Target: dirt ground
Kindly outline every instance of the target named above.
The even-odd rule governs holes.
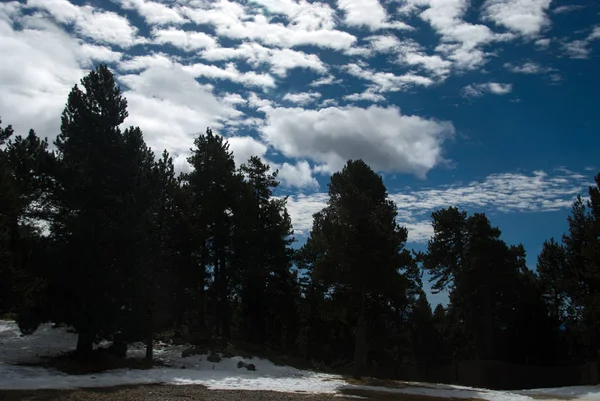
[[[5,401],[119,401],[237,401],[302,401],[307,400],[314,401],[351,400],[364,399],[378,401],[470,401],[447,398],[442,399],[433,397],[354,390],[335,395],[329,394],[284,393],[268,391],[210,390],[203,386],[187,385],[183,386],[161,385],[142,385],[95,389],[65,390],[50,390],[0,391],[0,400]]]

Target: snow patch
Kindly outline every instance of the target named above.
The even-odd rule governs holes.
[[[326,393],[340,396],[342,391],[361,390],[403,394],[423,395],[443,398],[482,399],[489,401],[537,401],[556,397],[590,401],[600,401],[600,386],[588,386],[506,392],[452,385],[424,383],[406,383],[407,387],[397,388],[350,385],[342,377],[301,370],[286,366],[278,366],[267,360],[254,358],[247,359],[240,357],[224,358],[218,363],[208,362],[207,355],[181,356],[186,346],[177,346],[161,343],[155,344],[155,356],[169,367],[159,367],[146,370],[119,369],[91,375],[69,375],[55,370],[42,367],[17,365],[40,361],[44,357],[55,356],[75,348],[77,339],[76,334],[68,333],[65,328],[54,328],[49,324],[43,324],[33,335],[21,336],[16,323],[8,321],[0,321],[0,390],[49,389],[68,389],[140,384],[204,385],[212,389],[235,390],[267,390],[283,392]],[[145,353],[144,344],[139,343],[130,345],[127,357],[143,357]],[[256,371],[237,368],[239,360],[256,365]],[[352,396],[359,399],[364,397]]]

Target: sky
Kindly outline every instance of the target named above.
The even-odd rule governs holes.
[[[139,126],[157,155],[165,148],[173,155],[177,171],[190,171],[186,159],[195,136],[209,128],[227,138],[238,165],[257,154],[279,172],[279,195],[286,195],[299,247],[311,230],[312,215],[326,205],[328,179],[350,159],[362,159],[383,177],[391,198],[397,202],[400,222],[409,229],[409,248],[424,250],[431,233],[430,212],[453,205],[470,212],[485,212],[509,244],[524,243],[532,269],[544,240],[564,234],[570,207],[577,194],[584,194],[600,169],[597,159],[600,149],[598,98],[600,91],[600,4],[594,0],[261,0],[246,1],[208,0],[25,0],[0,2],[0,118],[24,135],[30,128],[53,141],[60,129],[60,116],[71,88],[99,62],[109,65],[128,100],[129,115],[123,126]],[[444,293],[430,296],[432,305],[447,300]]]

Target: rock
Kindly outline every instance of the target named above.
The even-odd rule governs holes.
[[[186,369],[186,366],[181,366],[181,369]]]
[[[237,365],[238,369],[242,368],[246,368],[247,366],[247,364],[243,361],[239,361]]]
[[[247,364],[246,367],[248,371],[256,371],[256,368],[254,364]]]
[[[212,353],[208,355],[207,360],[210,362],[217,363],[221,361],[221,357],[217,354],[216,353]]]

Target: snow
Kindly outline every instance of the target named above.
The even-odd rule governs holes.
[[[69,375],[55,370],[37,366],[25,366],[46,357],[58,355],[75,347],[76,335],[68,332],[63,328],[53,328],[48,324],[42,325],[33,335],[21,336],[15,322],[0,321],[0,390],[17,389],[61,389],[103,387],[131,384],[148,384],[157,383],[179,385],[199,384],[213,389],[268,390],[286,392],[327,393],[338,396],[346,390],[361,390],[405,394],[424,395],[443,398],[480,399],[491,401],[522,401],[566,399],[574,399],[584,401],[600,401],[600,386],[575,387],[504,392],[453,385],[422,383],[406,383],[406,387],[396,388],[373,386],[361,386],[348,384],[342,377],[301,370],[286,366],[278,366],[267,360],[254,358],[246,359],[239,357],[225,358],[218,363],[209,362],[205,355],[196,355],[183,358],[180,353],[187,347],[156,343],[154,356],[165,363],[166,367],[158,367],[147,370],[119,369],[91,375]],[[128,357],[143,357],[145,351],[142,344],[133,344],[128,351]],[[237,367],[239,361],[255,364],[256,372]]]
[[[589,401],[600,401],[600,384],[595,386],[575,386],[571,387],[549,388],[541,389],[525,390],[518,392],[524,395],[530,395],[535,396],[535,398],[545,397],[549,398],[551,397],[563,399],[573,399]]]
[[[22,337],[16,323],[11,321],[0,321],[0,364],[5,363],[29,363],[38,361],[41,357],[48,356],[55,356],[66,350],[72,349],[76,343],[77,339],[77,335],[72,333],[67,333],[64,328],[57,329],[53,329],[50,324],[44,324],[32,335]]]

